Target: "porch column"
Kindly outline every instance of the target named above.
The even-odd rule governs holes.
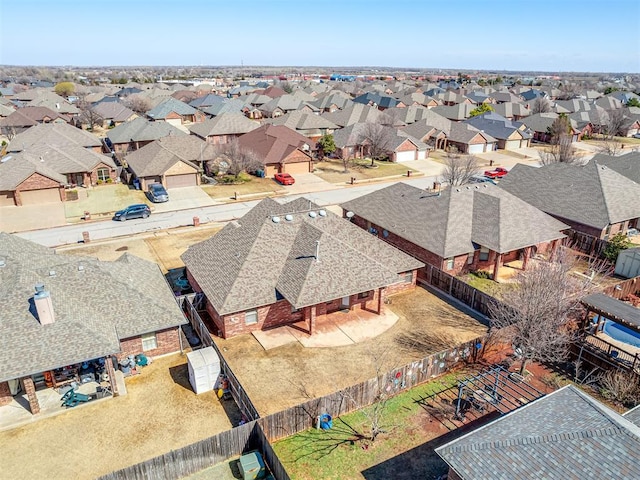
[[[551,256],[551,258],[554,258],[556,254],[558,246],[559,241],[557,239],[552,241]],[[595,246],[595,242],[594,240],[594,244]],[[592,251],[591,253],[593,253]]]
[[[380,287],[378,290],[378,295],[377,310],[377,314],[380,315],[382,311],[383,305],[383,295],[384,287]]]
[[[315,328],[316,316],[316,305],[312,305],[312,306],[306,308],[308,308],[307,313],[308,311],[308,325],[309,335],[313,335],[313,332]]]
[[[496,255],[494,265],[494,272],[493,277],[494,281],[497,281],[498,279],[499,270],[502,262],[502,254],[496,252]]]
[[[36,391],[33,379],[29,376],[21,379],[22,385],[25,392],[26,393],[30,408],[32,414],[36,414],[40,413],[40,406],[36,395]]]
[[[113,364],[112,357],[110,356],[105,358],[105,365],[109,380],[112,392],[114,397],[119,395],[117,383],[115,376],[115,372]]]
[[[531,247],[525,247],[523,251],[524,255],[523,256],[523,262],[522,269],[525,270],[526,270],[531,253]]]

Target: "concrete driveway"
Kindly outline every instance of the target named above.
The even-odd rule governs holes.
[[[295,185],[281,187],[286,190],[287,194],[296,194],[321,191],[332,190],[341,187],[330,183],[322,179],[318,176],[312,173],[305,174],[297,174],[293,175],[295,179]]]
[[[9,233],[41,229],[46,229],[66,225],[65,209],[63,203],[51,203],[53,204],[31,205],[18,207],[14,206],[0,207],[0,230]]]
[[[169,202],[151,204],[152,212],[163,212],[190,209],[210,206],[216,204],[214,200],[198,186],[187,187],[175,188],[168,190],[169,198]]]

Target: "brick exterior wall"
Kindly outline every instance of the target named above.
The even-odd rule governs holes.
[[[21,206],[22,204],[20,194],[22,191],[37,190],[48,188],[58,188],[60,197],[63,202],[65,199],[64,186],[62,186],[56,181],[37,173],[34,173],[16,187],[14,197],[16,205]]]
[[[179,351],[180,347],[178,326],[156,332],[156,336],[157,348],[150,350],[143,351],[142,344],[142,336],[131,337],[120,341],[121,352],[117,355],[118,361],[127,356],[143,353],[147,356],[158,356]]]
[[[8,382],[1,382],[0,385],[0,407],[3,406],[7,405],[12,402],[13,397],[11,394]]]
[[[91,185],[96,185],[98,180],[98,170],[100,169],[107,168],[109,171],[109,176],[114,184],[117,178],[117,173],[116,169],[109,166],[103,163],[100,163],[91,171],[90,176]]]
[[[40,408],[38,400],[36,394],[36,390],[34,382],[31,377],[25,377],[21,379],[24,392],[26,393],[29,402],[31,413],[35,415],[40,412]]]

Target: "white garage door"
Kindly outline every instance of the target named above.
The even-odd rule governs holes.
[[[514,150],[520,148],[520,140],[509,140],[505,142],[505,149],[508,150]]]
[[[196,174],[184,174],[182,175],[172,175],[166,177],[166,184],[168,189],[193,186],[197,186]]]
[[[20,192],[20,196],[22,205],[36,205],[48,203],[56,203],[61,202],[59,192],[57,188],[50,188],[46,189],[25,191]]]
[[[411,150],[412,151],[408,151],[396,152],[396,162],[400,162],[409,161],[415,160],[416,156],[416,152]]]
[[[14,196],[13,192],[9,191],[3,191],[1,192],[0,193],[0,207],[3,206],[13,206],[15,205]]]
[[[292,175],[299,174],[309,173],[309,162],[297,162],[295,163],[286,163],[284,166],[284,172],[288,173]]]
[[[473,145],[469,145],[468,153],[471,154],[477,154],[482,153],[484,152],[485,144],[471,144]]]

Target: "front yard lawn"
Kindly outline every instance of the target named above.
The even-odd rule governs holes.
[[[263,178],[248,176],[242,177],[246,180],[238,184],[228,184],[220,183],[213,185],[201,185],[201,187],[207,194],[213,198],[224,199],[234,198],[236,193],[240,196],[254,194],[278,194],[282,192],[283,188],[271,178]]]
[[[436,479],[447,472],[447,466],[433,451],[434,445],[431,441],[450,432],[441,422],[434,421],[422,406],[424,399],[454,386],[467,372],[449,373],[431,382],[423,384],[390,399],[386,406],[384,417],[385,433],[381,433],[373,442],[366,438],[368,427],[366,416],[360,410],[334,420],[333,428],[327,431],[311,429],[277,442],[273,446],[292,479],[390,479],[415,478]],[[446,441],[453,440],[451,436],[447,434]],[[446,440],[441,438],[439,444]]]
[[[402,164],[385,161],[374,161],[375,168],[370,167],[371,163],[371,159],[356,159],[350,164],[348,172],[344,173],[344,164],[339,160],[327,158],[323,161],[316,163],[315,168],[316,175],[328,182],[336,184],[349,183],[352,176],[358,180],[367,180],[387,177],[391,176],[406,175],[409,170],[414,174],[418,172]]]

